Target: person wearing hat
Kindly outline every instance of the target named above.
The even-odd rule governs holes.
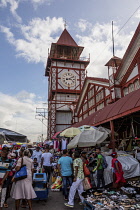
[[[33,151],[32,158],[34,161],[34,158],[37,158],[37,161],[39,165],[41,162],[42,152],[40,151],[40,147],[38,146],[37,145],[36,150]]]
[[[112,160],[113,176],[113,187],[115,188],[119,188],[126,182],[123,176],[124,173],[122,169],[122,164],[118,161],[117,157],[117,153],[115,152],[114,151],[111,155],[113,159]]]

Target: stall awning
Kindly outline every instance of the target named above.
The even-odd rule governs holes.
[[[80,122],[73,125],[71,126],[76,127],[78,127],[82,125],[92,125],[97,126],[101,124],[105,123],[111,120],[114,120],[119,118],[130,114],[135,112],[140,111],[140,89],[137,90],[132,92],[112,104],[107,105],[106,107],[102,109],[97,111],[86,118]]]
[[[11,141],[18,142],[23,142],[21,143],[27,142],[27,136],[23,135],[19,133],[15,132],[14,131],[3,128],[0,128],[0,135],[5,137],[5,138],[9,143],[9,141],[13,142]]]

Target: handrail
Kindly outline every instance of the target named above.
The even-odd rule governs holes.
[[[76,58],[78,57],[70,56],[59,56],[55,55],[51,57],[50,55],[50,58],[60,59],[71,60],[75,61],[73,60],[80,61],[90,61],[90,58],[82,57]]]

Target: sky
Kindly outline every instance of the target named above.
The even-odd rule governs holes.
[[[115,55],[122,58],[139,23],[140,19],[140,0],[117,0],[112,2],[112,0],[0,0],[0,72],[1,76],[0,89],[0,127],[16,131],[25,135],[32,141],[36,141],[40,139],[42,135],[45,139],[47,134],[46,120],[41,121],[43,117],[36,117],[36,108],[43,108],[47,109],[48,86],[47,77],[44,76],[48,52],[52,42],[56,42],[64,29],[65,20],[67,25],[66,27],[69,32],[77,43],[79,45],[84,47],[82,57],[89,57],[90,53],[90,63],[87,68],[88,72],[88,76],[99,77],[107,77],[107,68],[104,66],[112,56],[111,25],[112,20],[114,24]]]

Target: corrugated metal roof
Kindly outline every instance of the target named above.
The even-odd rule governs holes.
[[[83,125],[90,125],[90,124],[94,117],[95,116],[99,113],[100,109],[99,111],[97,111],[94,113],[87,117],[83,120],[79,122],[74,124],[74,125],[71,126],[73,127],[79,127]]]
[[[65,28],[57,42],[57,44],[62,45],[73,46],[78,47],[77,43],[76,43],[69,33]]]
[[[138,112],[139,110],[140,112],[140,89],[137,90],[130,93],[126,96],[120,99],[116,102],[112,104],[108,105],[104,108],[92,114],[80,122],[73,125],[74,127],[78,127],[82,125],[98,125],[109,121],[112,119],[116,119],[120,117],[120,115],[123,116],[125,116],[136,111],[136,107]]]
[[[122,59],[116,56],[112,57],[105,65],[106,66],[114,66],[114,64],[118,66],[119,66],[122,60]]]

